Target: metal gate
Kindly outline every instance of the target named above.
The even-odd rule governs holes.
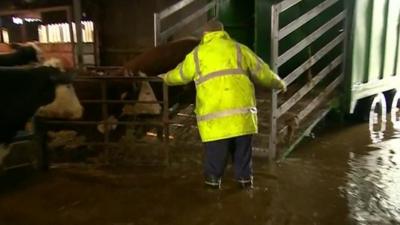
[[[213,0],[202,6],[196,8],[188,13],[190,14],[184,18],[184,19],[170,25],[164,25],[164,23],[168,18],[178,14],[182,12],[186,8],[199,1],[193,0],[182,0],[158,13],[154,13],[154,46],[157,46],[162,43],[166,42],[169,37],[189,24],[197,19],[197,20],[202,17],[205,20],[204,23],[218,16],[218,0]],[[200,31],[201,27],[195,27],[189,30],[195,34]]]
[[[152,101],[126,99],[128,100],[110,98],[107,91],[109,86],[114,82],[121,81],[132,84],[143,82],[162,82],[161,78],[153,77],[141,77],[135,74],[134,76],[122,74],[122,67],[109,67],[88,67],[85,71],[81,71],[79,75],[74,80],[74,84],[76,91],[80,91],[75,86],[79,84],[89,84],[97,88],[95,93],[99,95],[94,98],[86,98],[82,97],[77,93],[79,99],[84,108],[97,107],[100,109],[100,118],[94,118],[85,111],[82,119],[69,121],[61,120],[55,120],[36,117],[34,121],[34,130],[42,149],[40,163],[45,169],[49,166],[49,145],[48,131],[69,130],[77,131],[78,135],[87,135],[96,133],[95,137],[86,138],[81,144],[87,147],[101,147],[105,156],[105,160],[108,161],[110,154],[110,147],[118,147],[120,138],[116,140],[111,140],[112,126],[122,126],[126,127],[130,126],[143,125],[151,126],[157,128],[161,132],[156,134],[159,140],[168,142],[170,136],[169,133],[169,108],[168,89],[164,87],[162,91],[163,99]],[[158,104],[162,105],[162,110],[159,115],[154,115],[154,117],[147,120],[141,119],[132,119],[120,121],[109,121],[110,116],[114,116],[109,112],[109,107],[113,105],[120,105],[121,107],[126,104]],[[96,131],[96,125],[100,125],[104,127],[104,132],[101,134]],[[168,160],[168,149],[164,149],[164,160]]]
[[[342,47],[345,39],[346,33],[344,28],[346,13],[345,9],[341,10],[333,15],[324,13],[336,4],[341,4],[341,0],[326,0],[306,11],[301,10],[303,15],[290,21],[285,25],[280,21],[282,14],[287,13],[294,7],[300,7],[307,1],[295,0],[285,0],[273,5],[271,9],[271,49],[270,64],[272,69],[279,74],[282,67],[288,64],[295,64],[291,62],[303,51],[307,51],[309,55],[307,59],[294,68],[289,70],[284,80],[288,86],[288,94],[283,94],[279,91],[273,90],[271,94],[270,132],[268,154],[269,158],[273,159],[287,155],[311,130],[329,111],[331,107],[329,103],[334,97],[330,95],[337,89],[344,79],[343,70],[344,47]],[[293,45],[288,48],[284,46],[285,38],[296,34],[296,32],[303,30],[307,23],[313,22],[319,25],[312,28],[303,38]],[[287,135],[290,126],[283,123],[285,117],[291,117],[298,125],[294,140],[287,143],[279,143],[279,136],[283,136]],[[340,53],[330,57],[327,56],[333,53],[338,46],[341,48]],[[333,29],[339,29],[336,36],[329,35],[325,37]],[[328,19],[322,23],[315,20],[321,20],[321,16]],[[317,45],[318,50],[314,51],[310,46]],[[305,97],[312,92],[314,94],[309,98]]]

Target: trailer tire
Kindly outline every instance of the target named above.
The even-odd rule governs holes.
[[[394,127],[398,129],[400,129],[400,90],[397,90],[392,100],[391,105],[391,121]]]
[[[379,141],[381,138],[381,136],[386,129],[387,105],[385,96],[383,93],[379,93],[374,97],[372,102],[371,105],[369,115],[369,129],[371,134],[371,138],[373,138],[373,141]]]

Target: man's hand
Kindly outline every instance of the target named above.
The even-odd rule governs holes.
[[[279,78],[274,80],[273,79],[271,87],[274,89],[278,89],[283,92],[286,92],[287,91],[287,87],[285,81]]]
[[[285,93],[287,91],[287,87],[286,83],[282,80],[280,80],[280,90]]]

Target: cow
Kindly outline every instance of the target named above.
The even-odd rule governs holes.
[[[83,113],[83,108],[80,104],[73,85],[70,83],[62,84],[56,85],[55,93],[55,97],[53,101],[49,104],[41,107],[37,110],[36,115],[42,117],[57,119],[78,119],[82,117]],[[50,58],[43,63],[43,66],[52,67],[56,68],[65,73],[64,65],[59,58]]]
[[[176,67],[179,63],[183,61],[187,54],[191,52],[200,42],[200,40],[196,38],[186,38],[174,41],[150,49],[139,55],[129,62],[124,65],[124,70],[136,75],[154,77],[167,72]],[[177,103],[194,103],[195,95],[195,88],[193,83],[183,86],[177,86],[169,87],[169,102],[171,106]],[[141,91],[142,96],[146,96],[147,97],[153,95],[158,100],[163,100],[162,82],[150,82],[152,83],[143,82],[142,88],[147,89]],[[151,87],[152,90],[147,90]]]
[[[30,42],[23,44],[19,44],[15,43],[10,45],[11,51],[11,52],[4,53],[0,53],[0,66],[17,66],[26,65],[32,63],[40,63],[43,61],[42,56],[42,51],[36,44],[32,42]]]
[[[190,38],[186,38],[158,46],[149,49],[123,65],[123,69],[110,72],[105,75],[119,76],[123,76],[128,74],[132,76],[144,76],[155,77],[176,67],[185,57],[190,52],[200,43],[200,39]],[[163,100],[162,86],[162,82],[132,82],[125,80],[114,80],[107,82],[107,98],[114,100],[128,99],[132,100],[147,101]],[[161,106],[158,104],[142,104],[138,103],[129,105],[115,104],[108,105],[108,112],[110,116],[107,120],[111,125],[109,129],[114,130],[118,127],[113,123],[122,120],[131,119],[131,117],[152,117],[161,113]],[[171,106],[178,102],[193,103],[195,97],[194,84],[184,86],[169,87],[169,101]],[[75,85],[80,99],[99,99],[101,95],[99,91],[99,85],[95,85],[88,83],[76,83]],[[93,120],[102,120],[101,110],[100,106],[91,105],[90,107],[85,108],[85,113],[84,117],[89,117]],[[101,121],[96,129],[101,133],[105,133],[105,127]],[[112,133],[116,136],[123,131],[123,129]],[[93,75],[89,71],[87,75]]]
[[[148,76],[156,76],[160,74],[164,73],[174,68],[184,59],[186,55],[194,49],[200,42],[200,40],[196,38],[186,38],[174,41],[151,48],[148,50],[137,56],[132,60],[124,64],[124,68],[130,72],[137,75],[140,71]]]
[[[165,73],[174,68],[200,43],[200,40],[196,38],[184,38],[154,47],[144,52],[125,64],[123,69],[125,74],[127,73],[131,75],[154,77],[161,74]],[[142,101],[163,101],[163,82],[141,82],[139,89],[134,92],[129,92],[124,96]],[[195,88],[193,83],[183,86],[177,86],[169,87],[169,106],[175,106],[181,103],[194,103],[195,99]],[[149,117],[153,117],[160,114],[162,107],[158,104],[144,104],[138,103],[133,105],[125,105],[120,116],[133,116],[141,118]],[[142,136],[144,131],[147,129],[140,126],[136,126],[138,137]],[[101,125],[97,128],[100,132],[104,132],[104,126]],[[116,121],[115,116],[109,118],[109,121]]]
[[[64,119],[76,119],[82,117],[83,109],[75,95],[71,85],[73,74],[68,72],[64,72],[59,69],[49,65],[46,66],[42,65],[41,66],[21,67],[0,67],[0,143],[9,144],[13,139],[19,130],[23,130],[26,123],[37,111],[40,116]],[[65,102],[60,103],[60,100]]]

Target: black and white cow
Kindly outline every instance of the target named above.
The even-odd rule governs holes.
[[[32,42],[27,42],[29,43],[21,44],[11,44],[10,46],[13,51],[5,53],[0,53],[0,66],[11,66],[26,65],[32,63],[40,63],[42,60],[42,51],[36,44]]]
[[[67,73],[51,66],[40,66],[36,67],[0,67],[0,143],[10,143],[19,130],[23,130],[26,123],[37,111],[39,115],[47,117],[67,119],[76,119],[82,117],[83,109],[79,102],[71,85],[72,79],[71,73]]]

